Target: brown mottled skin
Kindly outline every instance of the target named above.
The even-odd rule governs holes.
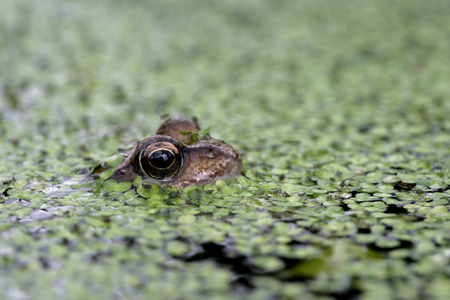
[[[241,174],[242,170],[242,162],[240,156],[236,150],[223,141],[211,138],[207,136],[196,142],[192,142],[189,135],[182,135],[179,131],[187,131],[194,132],[200,130],[193,121],[182,117],[173,117],[164,122],[157,131],[157,135],[170,136],[180,141],[183,146],[184,164],[178,173],[171,177],[167,177],[163,179],[157,179],[149,177],[142,177],[149,182],[171,187],[177,187],[181,188],[193,185],[202,185],[214,182],[218,179],[222,179],[235,177]],[[120,165],[116,167],[114,172],[110,179],[114,179],[119,182],[131,181],[138,175],[132,164],[132,157],[135,150],[139,143],[137,143],[132,150],[128,151],[125,159]]]

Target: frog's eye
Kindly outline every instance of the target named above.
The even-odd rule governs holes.
[[[133,167],[136,172],[142,176],[151,177],[157,179],[162,179],[174,176],[179,173],[183,166],[183,159],[182,146],[178,140],[168,136],[154,135],[145,139],[138,144],[132,158]]]

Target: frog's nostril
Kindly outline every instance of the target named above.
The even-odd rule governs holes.
[[[205,153],[205,155],[209,157],[213,157],[215,156],[214,149],[215,148],[210,147]]]

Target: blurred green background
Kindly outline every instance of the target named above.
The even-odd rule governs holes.
[[[0,156],[0,298],[14,299],[322,299],[450,299],[448,200],[449,196],[450,28],[449,1],[292,1],[104,0],[100,1],[6,0],[0,1]],[[97,161],[104,160],[121,147],[155,132],[164,115],[198,116],[204,128],[210,126],[213,137],[226,140],[243,155],[244,177],[203,187],[180,190],[139,186],[129,191],[97,181],[83,185],[77,183]]]

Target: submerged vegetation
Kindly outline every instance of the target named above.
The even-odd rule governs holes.
[[[4,0],[0,2],[0,134],[2,139],[0,173],[0,299],[442,299],[450,299],[450,176],[450,100],[450,25],[448,1],[235,1],[108,1]],[[227,141],[243,155],[244,174],[236,179],[180,189],[148,185],[138,178],[132,182],[116,183],[105,173],[96,180],[81,181],[100,160],[106,166],[117,166],[123,159],[116,150],[130,148],[130,143],[153,133],[160,124],[162,115],[195,115],[214,136]]]

